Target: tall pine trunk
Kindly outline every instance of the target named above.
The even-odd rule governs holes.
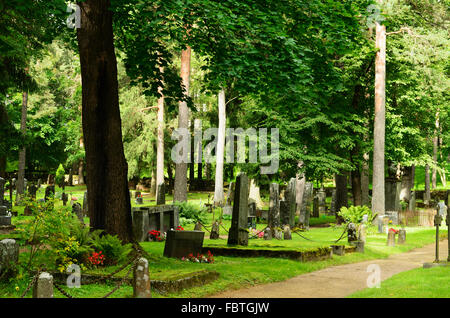
[[[118,93],[117,66],[113,40],[112,15],[110,8],[110,0],[87,0],[79,3],[81,14],[81,28],[77,29],[77,35],[80,59],[82,80],[82,114],[83,134],[85,147],[88,197],[88,207],[90,219],[90,226],[94,229],[103,229],[107,234],[116,235],[125,242],[132,242],[131,213],[131,207],[127,176],[127,165],[124,154]]]
[[[26,147],[24,146],[19,152],[18,172],[18,176],[16,184],[16,204],[20,202],[24,194],[24,183],[25,175],[26,153]],[[23,136],[25,136],[26,132],[27,104],[28,106],[28,93],[23,91],[22,98],[22,103],[21,124],[20,129]]]
[[[431,198],[430,183],[430,166],[427,164],[425,167],[425,188],[423,201],[426,206],[429,206]]]
[[[378,50],[376,54],[375,67],[375,107],[374,130],[373,172],[373,180],[372,207],[372,211],[381,215],[385,215],[385,128],[385,86],[386,64],[386,27],[376,22],[376,47]],[[376,0],[382,5],[383,0]]]
[[[222,88],[218,96],[219,119],[218,136],[217,148],[216,157],[216,164],[215,185],[214,204],[221,206],[224,202],[223,178],[224,168],[224,157],[226,122],[226,103],[225,90]]]
[[[175,174],[174,195],[173,202],[182,201],[180,202],[187,201],[187,162],[182,162],[175,165]],[[182,82],[185,88],[185,95],[189,97],[190,79],[190,67],[191,53],[191,49],[189,46],[184,50],[182,51],[181,60],[181,76]],[[186,101],[180,101],[179,104],[179,115],[178,128],[183,128],[188,129],[189,116],[189,112]]]

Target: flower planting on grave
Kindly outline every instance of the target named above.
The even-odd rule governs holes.
[[[151,241],[155,241],[159,242],[164,241],[164,235],[161,235],[161,232],[157,230],[152,230],[148,232],[149,238]]]
[[[186,257],[182,257],[181,260],[195,263],[212,263],[214,262],[214,258],[212,253],[208,250],[207,255],[204,255],[199,253],[195,256],[191,253]]]

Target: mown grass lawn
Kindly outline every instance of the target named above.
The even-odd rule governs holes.
[[[421,268],[415,269],[397,274],[382,282],[380,288],[368,288],[348,296],[350,298],[450,298],[450,267],[436,267],[427,269]]]

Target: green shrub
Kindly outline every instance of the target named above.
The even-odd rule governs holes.
[[[128,255],[131,251],[131,244],[127,244],[123,245],[121,240],[117,236],[113,236],[108,234],[103,236],[96,236],[92,241],[92,245],[97,252],[101,251],[104,256],[105,254],[105,265],[113,265],[118,263],[126,259]]]
[[[375,215],[373,215],[371,209],[370,209],[366,206],[350,206],[349,208],[345,207],[342,207],[338,214],[341,217],[348,223],[353,223],[357,224],[362,223],[364,214],[365,215],[367,215],[369,224],[372,223],[373,219],[374,219]]]
[[[185,224],[194,223],[199,220],[204,223],[206,218],[205,214],[207,210],[205,206],[200,206],[194,203],[185,201],[187,202],[176,202],[175,205],[179,207],[179,210],[180,224],[184,225]]]
[[[65,172],[64,168],[62,164],[60,164],[56,172],[55,178],[55,182],[58,186],[62,188],[65,180]]]

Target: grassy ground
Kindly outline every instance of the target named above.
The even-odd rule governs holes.
[[[382,282],[380,288],[369,288],[355,293],[349,296],[351,298],[450,298],[450,290],[449,286],[450,282],[450,267],[437,267],[427,269],[419,268],[394,275],[390,278]]]

